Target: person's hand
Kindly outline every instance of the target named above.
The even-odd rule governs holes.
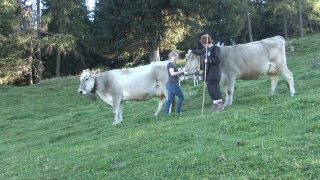
[[[204,59],[204,62],[207,63],[207,59]]]
[[[183,71],[181,71],[183,75],[187,75],[188,73],[185,68],[180,69]]]

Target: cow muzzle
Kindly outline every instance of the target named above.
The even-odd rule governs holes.
[[[77,91],[79,95],[81,94],[85,95],[86,93],[87,92],[81,89],[77,89],[79,90]]]

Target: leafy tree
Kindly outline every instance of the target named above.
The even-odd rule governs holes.
[[[316,0],[306,0],[305,3],[304,9],[304,13],[303,15],[305,18],[305,22],[306,32],[309,33],[314,33],[314,32],[319,30],[320,22],[320,1]]]
[[[204,16],[206,20],[203,33],[207,33],[213,35],[217,40],[231,45],[235,41],[240,41],[242,42],[253,41],[253,34],[261,27],[256,24],[260,24],[262,20],[260,15],[256,12],[263,12],[265,7],[265,2],[258,1],[244,0],[237,1],[231,0],[221,0],[217,1],[212,1],[208,4],[206,12]]]
[[[0,55],[0,84],[19,83],[23,83],[32,84],[36,81],[40,80],[42,75],[43,69],[42,62],[33,57],[33,44],[35,39],[32,22],[32,8],[29,6],[27,6],[22,2],[14,0],[5,0],[0,2],[0,42],[1,46]]]
[[[205,0],[194,1],[188,0],[157,0],[159,1],[145,0],[134,1],[128,0],[107,0],[97,2],[94,20],[94,27],[93,34],[95,34],[94,48],[101,54],[108,57],[116,57],[125,52],[137,57],[140,57],[148,52],[150,62],[159,60],[159,51],[173,49],[175,49],[175,45],[182,40],[184,36],[193,29],[189,29],[188,23],[190,20],[197,21],[199,17],[196,12],[201,11],[201,10],[205,4]]]
[[[48,33],[44,39],[43,43],[50,49],[46,52],[55,53],[55,75],[60,77],[61,69],[61,58],[65,59],[67,57],[67,53],[74,53],[74,57],[75,56],[79,57],[79,50],[78,52],[76,46],[84,42],[84,40],[89,29],[88,24],[89,26],[88,16],[87,18],[88,12],[85,5],[85,0],[73,0],[65,1],[47,0],[43,0],[44,8],[43,13],[47,20],[48,18]],[[47,61],[51,61],[49,57],[47,57]]]

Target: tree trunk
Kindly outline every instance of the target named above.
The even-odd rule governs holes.
[[[41,26],[41,9],[40,4],[41,6],[41,0],[37,0],[37,30],[39,33]]]
[[[284,20],[284,33],[285,39],[287,42],[288,38],[288,34],[287,25],[287,20],[285,12],[283,16]]]
[[[56,76],[59,77],[60,77],[60,72],[61,58],[61,52],[58,48],[57,52],[56,61]]]
[[[310,32],[313,33],[314,33],[313,23],[310,19]]]
[[[25,32],[24,32],[27,38],[27,40],[25,46],[25,59],[27,63],[28,68],[28,72],[29,71],[27,76],[28,76],[27,80],[29,81],[28,84],[33,84],[33,76],[32,72],[33,66],[32,67],[33,58],[32,56],[34,52],[33,45],[33,38],[32,17],[32,7],[30,6],[25,8],[25,12],[23,15],[23,22],[25,25]]]
[[[58,47],[57,49],[56,64],[56,76],[59,77],[60,77],[60,73],[61,59],[61,51]],[[58,21],[57,30],[58,28],[58,33],[61,33],[61,17],[59,17]]]
[[[33,68],[32,62],[33,60],[31,55],[27,60],[30,67],[30,73],[28,74],[29,78],[28,76],[29,82],[27,82],[31,85],[34,84],[33,81],[33,72],[32,74],[33,70],[32,72]]]
[[[41,0],[37,0],[37,37],[40,38],[41,26],[41,10],[40,8]],[[38,43],[38,50],[37,48],[38,56],[38,60],[41,60],[41,54],[40,43]]]
[[[299,6],[299,12],[300,26],[300,33],[302,39],[304,36],[304,29],[303,24],[302,9],[302,0],[298,0]]]
[[[157,48],[153,48],[149,50],[149,60],[150,64],[152,62],[160,61],[160,58],[159,47],[155,47]]]
[[[253,42],[252,32],[252,28],[251,21],[250,13],[251,12],[247,11],[247,15],[248,27],[249,38],[250,42]]]
[[[42,75],[44,71],[44,66],[42,64],[42,58],[41,45],[39,40],[37,46],[37,48],[36,53],[37,51],[37,59],[38,61],[34,67],[36,68],[34,76],[36,77],[36,82],[40,81],[42,79]],[[37,38],[40,39],[41,27],[41,0],[37,0]]]

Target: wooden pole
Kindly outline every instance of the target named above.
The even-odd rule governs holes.
[[[202,104],[202,108],[201,115],[203,115],[204,107],[205,94],[206,82],[206,77],[207,63],[205,63],[204,79],[203,84],[204,82],[203,91],[203,95]],[[206,58],[208,63],[207,54],[208,48],[206,47],[205,47],[206,49],[205,60]],[[208,45],[208,34],[207,34],[206,38],[207,36],[206,42]]]

